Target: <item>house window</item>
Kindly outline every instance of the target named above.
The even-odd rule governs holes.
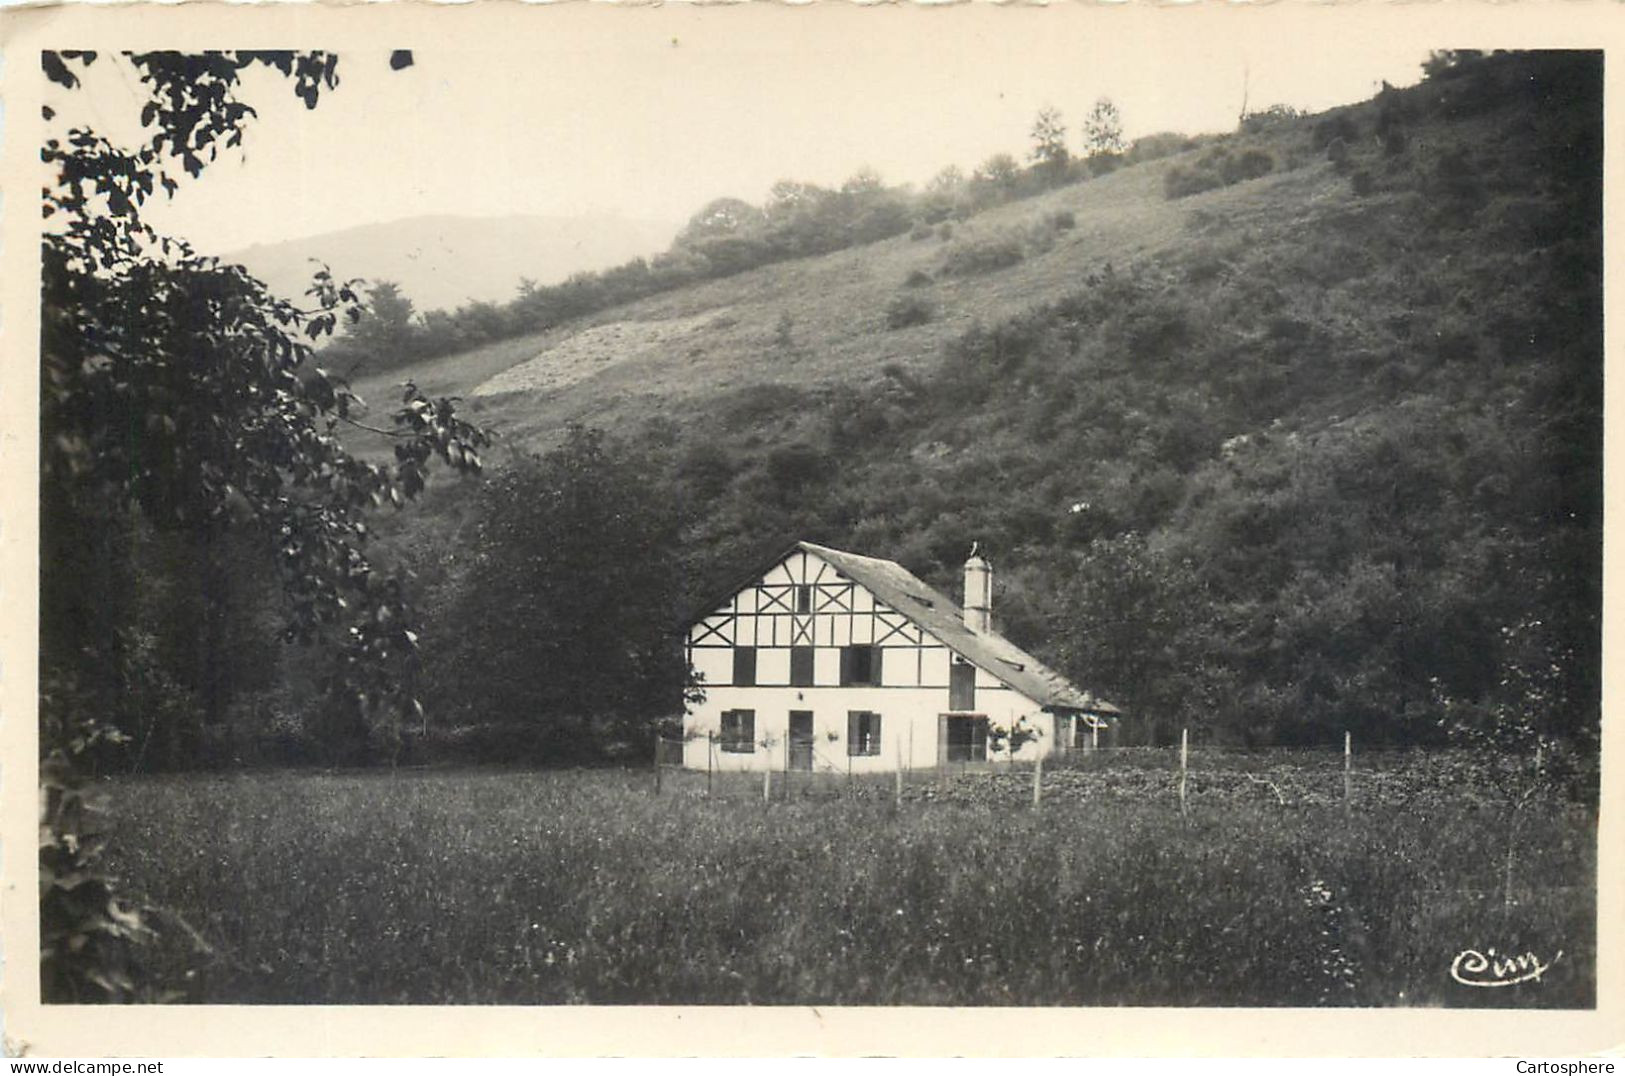
[[[976,666],[966,662],[956,661],[950,665],[950,698],[948,708],[953,711],[971,711],[975,709],[975,696]]]
[[[754,724],[754,710],[727,710],[721,714],[721,732],[719,743],[722,751],[734,753],[753,753],[755,749]]]
[[[739,646],[734,648],[733,655],[733,668],[732,685],[737,686],[754,686],[756,682],[756,647]]]
[[[812,686],[814,682],[814,649],[810,646],[792,646],[790,654],[790,682],[792,686]]]
[[[847,752],[849,756],[875,756],[880,754],[881,734],[881,715],[875,712],[863,711],[849,711],[848,718]]]
[[[944,720],[946,762],[986,761],[987,755],[988,721],[987,717],[957,716],[946,716]]]
[[[870,645],[857,645],[843,648],[841,666],[841,686],[871,685],[878,686],[881,682],[881,648]]]
[[[799,614],[804,614],[812,612],[812,585],[801,584],[795,587],[795,611]]]

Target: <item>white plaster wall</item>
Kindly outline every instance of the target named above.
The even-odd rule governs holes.
[[[788,685],[790,680],[790,650],[786,647],[768,647],[757,649],[757,658],[756,679],[759,684],[772,685]]]
[[[719,771],[784,770],[790,710],[813,711],[814,770],[829,772],[878,773],[903,768],[930,769],[938,763],[938,717],[946,708],[946,688],[836,687],[726,687],[708,687],[706,700],[685,719],[685,730],[691,735],[685,749],[685,767],[706,770],[708,748],[712,767]],[[978,692],[978,709],[994,724],[1010,727],[1020,717],[1041,734],[1039,739],[1023,745],[1013,758],[1022,762],[1056,752],[1055,719],[1030,699],[1008,688]],[[756,747],[752,753],[725,752],[708,746],[707,734],[720,735],[722,712],[735,709],[754,710]],[[869,710],[882,715],[880,754],[871,756],[847,756],[847,717],[850,710]],[[1011,761],[1007,751],[989,757],[992,762]]]
[[[732,675],[732,653],[731,649],[713,648],[696,648],[691,651],[691,663],[696,671],[700,674],[704,685],[729,683]]]

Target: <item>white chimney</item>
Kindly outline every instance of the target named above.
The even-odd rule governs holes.
[[[980,556],[977,550],[977,544],[973,542],[973,548],[964,568],[964,625],[973,631],[986,632],[991,630],[991,583],[992,568],[988,561]]]

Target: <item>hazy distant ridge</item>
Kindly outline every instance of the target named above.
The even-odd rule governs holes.
[[[224,255],[228,261],[243,263],[281,296],[299,300],[310,283],[313,257],[329,264],[336,276],[397,281],[420,310],[451,309],[471,300],[505,301],[513,297],[523,276],[544,284],[562,280],[576,272],[604,268],[666,249],[679,228],[679,224],[606,215],[574,217],[517,216],[495,217],[435,215],[371,224],[314,236],[252,246]]]

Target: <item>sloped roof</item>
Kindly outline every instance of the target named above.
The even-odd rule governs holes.
[[[1041,705],[1100,714],[1119,714],[1119,708],[1082,690],[1001,635],[973,630],[965,625],[962,608],[895,562],[854,554],[802,541],[795,547],[823,559],[892,608],[906,616],[947,647]]]

